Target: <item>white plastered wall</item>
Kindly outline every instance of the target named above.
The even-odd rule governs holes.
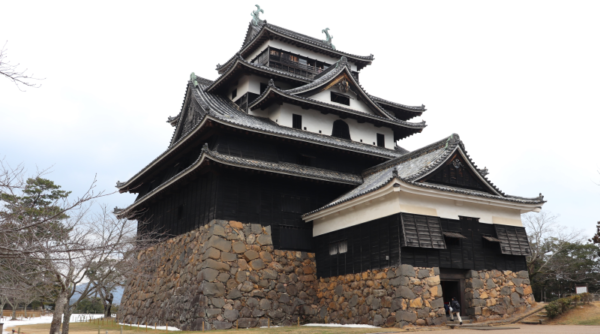
[[[269,40],[264,42],[261,46],[251,53],[244,59],[249,62],[250,62],[269,46],[291,53],[305,56],[305,57],[318,60],[327,63],[331,65],[338,61],[340,58],[335,58],[315,52],[311,50],[304,49],[278,40]],[[357,71],[356,65],[349,60],[351,67],[351,71]]]
[[[233,101],[237,101],[241,97],[248,92],[260,94],[260,83],[268,84],[269,79],[267,78],[252,74],[249,75],[244,75],[239,78],[238,82],[231,85],[228,90],[228,98],[232,99],[231,98],[231,94],[234,89],[237,89],[237,94]],[[276,82],[276,87],[283,89],[288,89],[292,87],[288,83],[280,82]]]
[[[342,93],[336,86],[331,88],[320,92],[308,97],[325,103],[336,105],[340,107],[348,108],[365,113],[371,115],[375,114],[367,104],[362,101],[360,101],[355,93],[351,91],[347,93]],[[349,106],[331,101],[331,91],[350,97],[350,104]]]
[[[380,196],[374,196],[370,201],[355,205],[313,221],[313,236],[317,236],[399,213],[403,212],[458,220],[459,216],[476,217],[482,223],[517,226],[522,226],[521,217],[522,209],[516,208],[509,208],[492,204],[476,203],[432,196],[427,196],[400,191],[389,192]]]
[[[280,105],[274,105],[264,110],[252,110],[248,114],[269,118],[281,126],[292,127],[293,114],[302,115],[302,126],[306,128],[305,131],[327,135],[331,135],[334,121],[342,119],[338,116],[333,114],[323,114],[319,111],[311,109],[303,109],[298,106],[286,103]],[[393,149],[395,144],[393,140],[393,132],[390,128],[382,127],[377,128],[373,124],[367,123],[359,123],[355,120],[350,118],[342,120],[348,124],[351,138],[353,141],[366,143],[372,145],[377,142],[377,133],[385,135],[385,147],[389,149]]]

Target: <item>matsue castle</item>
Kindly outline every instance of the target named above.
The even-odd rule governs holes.
[[[360,84],[361,72],[374,62],[374,56],[349,54],[334,44],[331,29],[298,33],[267,22],[260,17],[265,12],[257,5],[239,50],[217,67],[218,76],[211,80],[192,73],[186,85],[182,108],[166,121],[175,128],[167,149],[128,180],[117,184],[119,191],[138,194],[134,203],[118,212],[118,216],[143,222],[139,232],[154,230],[167,234],[170,238],[139,254],[138,259],[154,259],[136,269],[140,273],[126,287],[118,317],[125,322],[174,326],[184,330],[220,329],[312,323],[367,324],[388,327],[439,325],[450,322],[443,307],[453,296],[459,300],[463,317],[476,321],[507,318],[535,305],[527,272],[526,256],[531,252],[520,214],[539,211],[545,202],[542,196],[530,198],[508,195],[491,182],[486,169],[479,169],[458,134],[440,134],[441,140],[412,151],[400,147],[404,138],[421,133],[427,125],[412,119],[427,114],[425,106],[409,106],[396,101],[396,96],[376,96]]]

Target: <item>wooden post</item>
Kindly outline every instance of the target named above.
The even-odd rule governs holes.
[[[148,329],[148,324],[146,320],[146,330],[145,330],[147,333]]]
[[[203,320],[202,325],[202,331],[206,330],[204,329],[205,323]]]
[[[298,326],[300,326],[300,319],[298,316]]]
[[[237,320],[236,323],[236,329],[239,329],[239,320]]]
[[[157,327],[156,321],[155,324],[155,331]]]
[[[270,328],[270,318],[267,318],[268,322],[268,328]]]
[[[120,334],[123,334],[123,326],[120,326]]]
[[[166,322],[166,333],[168,333],[168,322]]]

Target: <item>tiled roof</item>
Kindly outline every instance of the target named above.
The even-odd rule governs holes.
[[[385,104],[399,108],[404,110],[409,111],[420,113],[426,111],[425,105],[417,106],[410,106],[394,102],[387,100],[371,95],[370,95],[372,99],[376,102],[381,104]]]
[[[197,109],[201,116],[197,124],[189,129],[186,133],[182,133],[166,150],[126,182],[117,182],[117,188],[123,188],[142,174],[147,168],[167,155],[176,146],[187,139],[190,134],[198,130],[207,118],[222,123],[252,131],[259,132],[281,137],[308,142],[320,145],[328,146],[360,153],[391,159],[403,154],[397,151],[388,149],[381,147],[339,138],[281,126],[267,118],[260,117],[249,115],[243,111],[234,103],[228,99],[218,95],[205,92],[206,86],[199,82],[199,87],[193,87],[189,81],[186,89],[191,89],[192,95],[194,99],[201,107]]]
[[[306,166],[289,163],[278,163],[246,158],[238,157],[220,153],[209,149],[206,143],[202,149],[200,154],[196,160],[189,166],[143,196],[139,197],[134,203],[127,208],[120,211],[120,215],[125,214],[140,203],[162,191],[181,178],[201,166],[203,161],[209,160],[226,165],[243,168],[270,172],[278,174],[282,174],[330,182],[354,185],[362,184],[362,176]]]
[[[390,118],[358,111],[357,110],[325,102],[302,96],[289,94],[288,91],[279,89],[271,85],[263,94],[254,100],[252,104],[248,107],[252,109],[257,105],[269,98],[272,95],[268,94],[273,91],[282,96],[295,100],[306,102],[312,104],[342,111],[353,115],[371,119],[387,123],[390,125],[394,125],[412,129],[421,130],[425,128],[427,124],[423,121],[418,123],[407,122],[396,118]]]
[[[435,184],[424,182],[416,182],[429,174],[445,163],[458,149],[462,150],[466,157],[472,165],[476,166],[469,158],[462,142],[457,135],[453,134],[452,136],[378,165],[367,169],[363,173],[364,183],[328,204],[318,209],[302,215],[306,216],[351,200],[381,188],[396,178],[416,186],[469,195],[524,204],[544,204],[543,195],[535,198],[529,198],[507,195],[503,193],[484,176],[479,174],[497,194],[491,194],[486,192],[444,185]]]
[[[253,70],[278,75],[278,76],[294,80],[301,83],[308,83],[312,80],[306,77],[293,74],[289,72],[283,71],[266,66],[253,64],[245,60],[238,54],[236,60],[228,66],[226,74],[225,72],[218,78],[215,81],[208,84],[206,90],[210,92],[215,87],[233,71],[234,71],[237,65],[240,64],[244,66]]]
[[[296,41],[322,49],[328,53],[332,53],[341,56],[345,56],[357,61],[365,63],[371,63],[374,59],[374,55],[365,56],[361,56],[348,53],[333,49],[329,44],[322,40],[292,31],[263,21],[260,26],[253,26],[250,22],[246,35],[244,43],[238,52],[243,53],[249,45],[253,43],[257,37],[261,35],[263,31],[269,31]],[[221,70],[225,66],[227,66],[236,57],[234,56],[223,65],[218,65],[217,69]]]
[[[419,123],[412,123],[401,120],[391,114],[374,101],[371,98],[371,97],[355,79],[351,72],[347,59],[343,56],[342,58],[329,68],[328,67],[328,72],[320,76],[313,81],[305,85],[295,88],[283,91],[285,94],[298,95],[306,93],[310,91],[326,85],[339,76],[342,72],[346,71],[347,75],[362,95],[368,104],[380,113],[383,117],[405,126],[425,128],[425,122],[423,121]],[[260,97],[255,100],[254,104],[258,103],[261,98]],[[349,108],[343,108],[350,110]],[[316,100],[308,99],[314,101]]]

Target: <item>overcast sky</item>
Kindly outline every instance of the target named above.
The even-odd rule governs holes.
[[[508,194],[533,197],[542,192],[548,202],[543,209],[560,215],[560,223],[592,234],[600,217],[600,164],[599,139],[600,85],[599,2],[595,1],[355,1],[311,1],[289,2],[260,0],[264,20],[318,38],[324,38],[321,30],[328,27],[338,50],[361,55],[375,55],[375,62],[361,71],[361,84],[371,94],[404,104],[427,105],[423,118],[429,126],[422,132],[399,143],[411,151],[456,132],[479,167],[488,167],[491,180]],[[65,188],[80,194],[97,174],[98,188],[113,192],[116,181],[127,180],[167,148],[173,129],[165,120],[180,111],[190,72],[209,79],[217,78],[216,65],[229,59],[241,46],[256,1],[172,1],[160,3],[147,1],[38,1],[3,1],[0,23],[0,42],[8,41],[9,57],[44,79],[41,88],[20,91],[7,80],[0,78],[0,158],[13,165],[23,164],[29,169],[53,167],[49,177]],[[124,207],[133,201],[134,195],[116,194],[102,200],[106,205]]]

